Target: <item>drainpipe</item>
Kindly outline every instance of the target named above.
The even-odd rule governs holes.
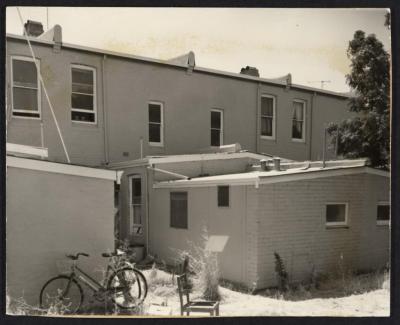
[[[312,137],[313,119],[313,113],[315,97],[316,96],[316,92],[313,92],[312,94],[310,106],[310,116],[309,139],[308,156],[308,160],[312,161]]]
[[[103,131],[104,137],[104,149],[105,165],[109,165],[109,155],[108,134],[108,111],[106,105],[107,102],[106,97],[106,84],[105,69],[105,65],[107,56],[103,54],[102,65],[102,78],[103,94],[102,99],[103,113],[104,133]]]
[[[256,115],[256,145],[255,152],[258,153],[259,151],[259,117],[260,105],[260,101],[261,85],[259,81],[257,84],[257,94]]]
[[[145,171],[146,183],[146,212],[147,210],[146,217],[146,245],[145,249],[146,255],[147,256],[149,252],[149,226],[150,200],[150,194],[149,196],[150,189],[149,174],[149,170],[147,167]]]

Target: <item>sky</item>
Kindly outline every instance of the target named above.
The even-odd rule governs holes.
[[[291,73],[293,83],[320,88],[322,80],[324,89],[342,92],[349,90],[345,80],[345,75],[350,72],[350,61],[346,55],[346,49],[356,30],[362,30],[369,34],[374,33],[384,45],[386,50],[390,51],[390,32],[384,25],[386,9],[330,9],[212,8],[111,8],[59,7],[48,7],[48,16],[46,7],[19,7],[24,21],[29,19],[42,22],[45,30],[57,24],[62,27],[63,41],[69,43],[160,59],[167,59],[181,55],[192,50],[195,54],[197,66],[232,72],[238,72],[247,65],[257,67],[262,78],[276,78]],[[22,27],[16,7],[8,7],[6,13],[6,33],[22,35]]]

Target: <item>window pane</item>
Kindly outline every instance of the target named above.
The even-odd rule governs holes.
[[[171,216],[170,223],[171,227],[180,228],[187,228],[187,214],[188,216],[187,207],[188,207],[187,202],[187,193],[185,192],[171,192],[170,195],[170,218]]]
[[[149,141],[152,142],[161,142],[161,125],[159,124],[149,124]]]
[[[292,138],[297,139],[302,139],[303,137],[302,128],[303,130],[303,122],[298,122],[294,120],[293,119],[292,132]]]
[[[261,97],[261,115],[273,116],[273,98],[263,97]]]
[[[221,134],[220,130],[216,130],[212,129],[211,132],[211,146],[220,146],[220,132]]]
[[[218,186],[218,206],[221,207],[229,207],[229,186]]]
[[[141,207],[140,205],[136,206],[137,205],[133,206],[133,223],[136,224],[142,224]]]
[[[327,205],[326,208],[326,221],[327,223],[332,222],[345,222],[346,205],[342,204],[333,204],[331,205]]]
[[[271,136],[273,135],[272,128],[273,124],[273,120],[272,118],[262,117],[261,120],[261,135],[266,136]]]
[[[132,186],[132,191],[131,196],[132,194],[132,203],[139,203],[137,201],[138,197],[140,200],[141,196],[141,179],[139,178],[131,178]],[[136,202],[135,201],[136,199]]]
[[[221,129],[221,112],[211,111],[211,128]]]
[[[75,92],[85,93],[89,94],[93,94],[93,71],[89,70],[85,70],[76,68],[72,68],[72,91]]]
[[[16,110],[23,110],[38,111],[38,105],[37,90],[33,89],[19,88],[14,87],[13,90],[13,109]]]
[[[14,85],[20,86],[37,88],[38,84],[36,67],[34,62],[25,61],[19,60],[13,60],[13,67],[12,65],[13,73],[13,79]]]
[[[149,122],[152,122],[161,123],[161,106],[159,105],[153,104],[149,104]]]
[[[378,205],[377,212],[377,220],[383,221],[387,221],[390,220],[390,206],[388,205]]]
[[[71,113],[71,117],[73,121],[78,121],[91,122],[95,122],[95,117],[94,113],[79,112],[73,111]]]
[[[72,102],[72,108],[89,110],[93,110],[93,96],[91,95],[85,95],[72,93],[72,98],[71,96]]]
[[[304,117],[304,104],[299,102],[293,102],[293,119],[296,120],[300,120],[302,121]]]

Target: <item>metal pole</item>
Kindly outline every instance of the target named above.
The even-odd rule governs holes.
[[[325,168],[326,164],[326,126],[324,126],[323,144],[323,168]]]

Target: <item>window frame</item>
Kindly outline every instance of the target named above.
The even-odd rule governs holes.
[[[221,109],[216,108],[212,108],[210,111],[210,146],[214,148],[216,148],[220,147],[224,145],[224,111]],[[215,128],[212,128],[211,122],[211,118],[212,112],[216,112],[220,113],[220,122],[221,120],[220,127],[220,144],[219,146],[215,146],[211,145],[212,138],[211,133],[212,130],[219,130]]]
[[[349,203],[347,202],[326,202],[325,205],[325,223],[326,227],[347,227],[348,225],[348,214],[349,210],[348,209]],[[345,205],[345,219],[344,221],[336,222],[328,222],[327,219],[327,206],[329,205]]]
[[[129,234],[134,236],[143,237],[144,233],[143,218],[143,197],[144,199],[143,192],[143,183],[142,178],[140,174],[134,174],[136,175],[131,175],[128,177],[129,183],[129,223],[130,225],[129,230]],[[141,187],[141,201],[140,205],[141,213],[141,223],[139,224],[135,223],[134,220],[134,205],[139,206],[139,204],[134,204],[132,200],[133,192],[133,184],[132,180],[134,179],[140,179]],[[140,227],[141,227],[141,233],[134,233],[133,230],[135,226]]]
[[[70,67],[70,91],[71,89],[70,96],[70,102],[71,122],[73,123],[93,125],[97,125],[97,77],[96,68],[90,66],[78,64],[71,64]],[[72,105],[72,95],[73,93],[85,95],[87,96],[88,94],[81,93],[75,92],[72,91],[72,72],[73,68],[84,70],[88,70],[93,72],[93,110],[89,110],[73,108]],[[93,122],[87,121],[81,121],[73,120],[72,117],[72,112],[93,113],[94,117],[94,121]]]
[[[40,120],[42,119],[41,104],[41,84],[39,75],[40,71],[40,60],[36,58],[21,56],[11,56],[11,64],[10,68],[11,76],[11,114],[12,118],[25,119]],[[14,60],[19,61],[33,62],[35,64],[37,79],[37,103],[38,109],[37,111],[39,116],[22,116],[14,115],[14,112],[19,113],[32,113],[32,110],[22,110],[14,109],[14,87],[13,62]],[[17,88],[32,89],[36,89],[34,88],[17,86]]]
[[[276,97],[272,95],[266,94],[262,94],[260,100],[260,122],[259,120],[260,126],[260,137],[261,139],[274,140],[276,139]],[[270,117],[262,114],[262,100],[263,96],[265,98],[271,98],[273,101],[273,107],[272,126],[272,136],[262,135],[262,118],[265,117]]]
[[[230,208],[231,204],[231,187],[228,185],[217,185],[217,207],[220,208]],[[219,198],[219,192],[220,188],[228,188],[228,205],[220,205]]]
[[[188,230],[189,228],[189,195],[188,191],[170,191],[169,194],[169,201],[170,209],[169,224],[170,228],[180,230]],[[186,195],[186,227],[177,227],[176,225],[172,225],[172,200],[171,200],[173,192],[174,193],[185,193]]]
[[[388,201],[378,201],[377,205],[375,206],[377,207],[376,212],[379,212],[378,211],[378,207],[381,206],[389,206],[389,219],[387,220],[378,220],[378,213],[377,213],[376,218],[376,225],[379,226],[389,226],[391,221],[390,208],[390,202]]]
[[[164,103],[159,101],[149,101],[147,106],[148,108],[147,112],[148,114],[148,138],[149,144],[150,146],[159,147],[163,147],[164,145]],[[159,105],[160,107],[160,123],[152,122],[150,122],[149,115],[149,105]],[[150,139],[150,124],[159,124],[160,126],[160,142],[151,142]]]
[[[301,99],[294,99],[292,102],[292,108],[291,123],[290,127],[291,131],[291,140],[294,142],[306,143],[306,113],[307,112],[306,107],[306,101]],[[303,121],[302,134],[302,138],[293,138],[293,121],[294,121],[293,117],[293,113],[294,107],[293,103],[301,103],[303,106]]]

